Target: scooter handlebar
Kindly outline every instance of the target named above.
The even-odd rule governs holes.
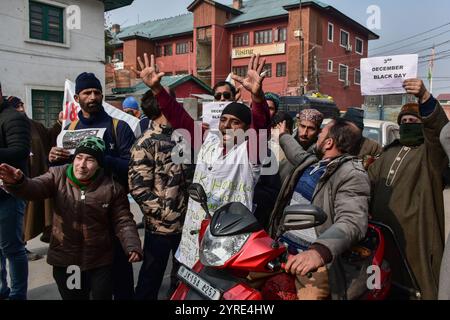
[[[287,254],[283,260],[281,264],[281,269],[285,272],[287,272],[286,267],[287,261],[295,256],[291,254]],[[310,279],[311,279],[313,275],[313,273],[317,271],[318,270],[314,270],[309,272],[305,275]]]

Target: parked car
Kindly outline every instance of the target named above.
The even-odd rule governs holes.
[[[394,140],[399,139],[399,127],[396,123],[387,121],[376,120],[368,119],[364,119],[364,125],[365,127],[363,132],[363,136],[371,139],[376,141],[383,147],[384,147],[392,143]],[[324,119],[322,127],[329,123],[332,119]]]

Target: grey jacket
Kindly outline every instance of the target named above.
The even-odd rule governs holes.
[[[279,165],[279,174],[282,182],[284,182],[292,173],[304,160],[306,155],[302,147],[297,141],[294,136],[287,134],[283,134],[279,139],[279,144],[285,155],[285,159],[283,159]],[[314,143],[307,151],[308,154],[314,154],[313,150],[315,145]]]
[[[365,237],[368,225],[368,215],[370,195],[370,182],[367,174],[362,165],[361,161],[352,156],[344,155],[330,162],[326,171],[320,180],[313,196],[313,205],[320,207],[326,212],[328,219],[323,225],[316,227],[318,238],[316,243],[326,246],[332,255],[332,262],[328,265],[330,288],[333,299],[343,299],[345,295],[345,284],[339,262],[340,255],[351,248],[356,243]],[[280,225],[284,210],[290,203],[295,187],[303,171],[311,165],[317,162],[317,157],[305,151],[299,153],[297,149],[298,159],[301,163],[289,178],[283,184],[270,220],[270,233],[274,238]]]
[[[438,299],[441,300],[450,300],[450,236],[447,242],[445,248],[441,264]],[[450,157],[450,122],[441,130],[440,140],[443,148],[448,156]]]
[[[302,147],[293,136],[288,134],[283,134],[279,139],[280,146],[285,154],[290,163],[292,164],[293,168],[297,168],[301,164],[302,164],[306,156],[305,152]],[[313,150],[315,145],[314,143],[306,152],[313,155]]]

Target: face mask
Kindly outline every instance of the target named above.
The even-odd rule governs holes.
[[[400,127],[400,143],[405,146],[418,146],[424,143],[423,124],[421,123],[411,123],[409,124],[401,124]]]

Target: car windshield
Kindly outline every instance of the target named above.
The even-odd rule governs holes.
[[[363,132],[363,136],[370,139],[377,141],[380,145],[382,145],[381,132],[381,130],[377,128],[375,128],[365,127],[364,131]]]

